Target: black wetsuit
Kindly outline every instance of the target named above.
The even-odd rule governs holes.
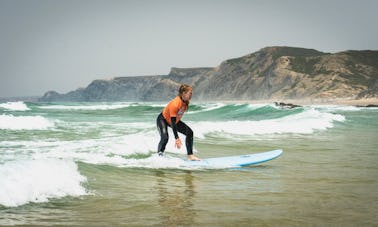
[[[176,125],[176,117],[172,117],[171,119],[172,125],[169,125],[165,118],[164,118],[162,113],[161,112],[157,118],[157,127],[161,137],[158,147],[158,152],[161,153],[165,151],[165,148],[169,138],[167,128],[168,126],[172,128],[175,138],[175,139],[179,138],[178,135],[178,131],[186,136],[186,140],[185,142],[188,156],[193,154],[193,132],[191,128],[184,123],[185,122],[179,121]]]

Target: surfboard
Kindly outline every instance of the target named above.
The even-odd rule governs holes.
[[[278,157],[284,152],[280,149],[265,152],[235,156],[230,156],[211,158],[203,159],[199,161],[193,161],[187,160],[184,165],[190,167],[190,166],[197,167],[205,167],[214,168],[225,167],[223,168],[241,167],[259,164],[265,162],[269,161]]]

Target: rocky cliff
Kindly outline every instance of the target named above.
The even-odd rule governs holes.
[[[175,96],[180,83],[186,83],[194,86],[194,93],[193,100],[205,101],[210,100],[248,100],[287,99],[327,99],[340,98],[357,99],[378,97],[378,51],[348,51],[331,54],[309,49],[286,47],[266,47],[254,53],[238,58],[227,60],[214,68],[192,68],[182,69],[173,67],[168,75],[128,77],[121,77],[110,80],[95,80],[85,88],[78,89],[65,94],[49,91],[39,101],[165,101]]]

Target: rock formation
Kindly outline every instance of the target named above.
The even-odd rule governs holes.
[[[109,80],[95,80],[85,88],[81,88],[63,95],[53,91],[47,92],[39,101],[164,101],[168,100],[176,95],[179,84],[186,83],[194,86],[194,93],[193,100],[205,101],[226,100],[313,99],[330,99],[339,98],[358,99],[378,97],[378,51],[347,51],[331,54],[309,49],[289,47],[266,47],[254,53],[242,57],[224,61],[219,66],[212,68],[172,68],[168,75],[125,77],[120,77]]]

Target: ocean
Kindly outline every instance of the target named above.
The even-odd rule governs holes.
[[[248,154],[283,148],[283,155],[277,159],[254,166],[239,168],[197,168],[181,167],[186,157],[186,148],[174,149],[173,132],[169,131],[170,138],[164,158],[156,156],[156,152],[159,136],[156,126],[156,118],[166,103],[137,103],[123,102],[89,103],[42,103],[17,101],[19,102],[0,102],[0,226],[21,225],[48,226],[52,225],[75,226],[378,226],[378,108],[370,108],[330,105],[306,106],[289,109],[278,107],[273,104],[223,103],[191,103],[189,110],[182,119],[194,130],[194,153],[201,158]]]

